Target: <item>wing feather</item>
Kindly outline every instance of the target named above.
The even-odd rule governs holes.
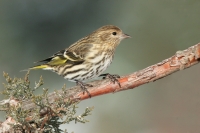
[[[74,47],[69,47],[68,49],[64,50],[62,50],[56,53],[52,56],[46,59],[36,62],[37,63],[41,62],[42,63],[44,64],[40,65],[30,68],[33,69],[44,69],[43,66],[47,67],[50,66],[62,65],[66,63],[71,63],[75,64],[80,63],[84,61],[84,58],[93,45],[91,44],[84,44],[80,45],[71,45]]]

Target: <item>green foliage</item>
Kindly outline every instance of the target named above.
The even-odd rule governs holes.
[[[94,107],[86,108],[85,111],[80,115],[76,115],[77,104],[80,102],[77,100],[73,101],[66,97],[66,86],[63,87],[61,93],[57,91],[54,92],[57,96],[55,101],[52,103],[50,103],[48,98],[49,92],[48,94],[48,89],[43,89],[43,94],[39,95],[34,95],[34,91],[38,89],[43,85],[43,80],[40,76],[39,82],[35,84],[34,89],[30,88],[29,73],[28,71],[24,79],[18,78],[10,78],[6,72],[3,75],[8,83],[3,84],[5,89],[1,93],[9,99],[4,100],[3,105],[1,102],[1,110],[6,112],[7,117],[11,117],[16,121],[12,126],[15,131],[28,132],[38,132],[51,133],[53,132],[58,133],[63,132],[67,132],[60,129],[60,125],[63,124],[69,123],[72,121],[83,123],[88,122],[85,118],[85,116],[89,116]],[[35,107],[28,110],[24,105],[28,101],[33,102]],[[15,101],[12,105],[9,101]]]

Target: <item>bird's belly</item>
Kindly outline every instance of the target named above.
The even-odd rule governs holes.
[[[71,81],[75,81],[77,80],[82,81],[86,80],[91,79],[99,75],[104,71],[105,71],[110,64],[111,64],[112,60],[112,58],[108,58],[106,55],[105,58],[97,60],[98,59],[91,61],[87,61],[82,64],[73,66],[73,68],[67,69],[66,68],[66,73],[65,75],[61,75],[66,79]]]

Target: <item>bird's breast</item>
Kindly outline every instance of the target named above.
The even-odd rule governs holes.
[[[111,55],[107,53],[103,53],[99,55],[94,58],[94,59],[90,61],[92,67],[91,67],[90,71],[92,71],[96,74],[94,75],[98,75],[100,74],[107,69],[107,68],[111,63],[113,59],[113,55]]]

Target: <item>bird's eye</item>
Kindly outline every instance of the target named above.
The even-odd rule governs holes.
[[[112,35],[117,35],[117,32],[112,32]]]

